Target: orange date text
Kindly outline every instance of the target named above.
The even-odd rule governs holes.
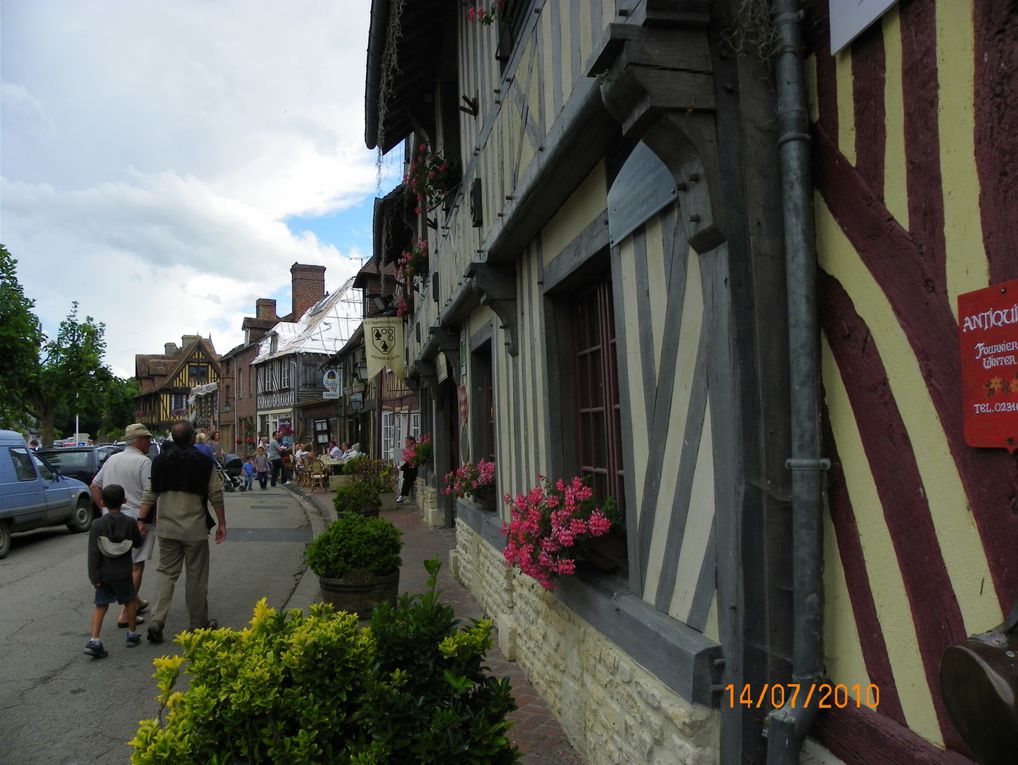
[[[838,683],[801,684],[797,683],[765,684],[755,688],[747,684],[740,687],[730,684],[724,686],[722,703],[727,703],[729,707],[765,708],[776,709],[787,706],[791,708],[844,709],[848,707],[878,709],[880,698],[879,687],[874,684],[863,685],[859,684],[849,685]]]

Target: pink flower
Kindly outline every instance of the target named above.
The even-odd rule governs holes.
[[[577,549],[585,540],[607,534],[611,527],[611,522],[605,512],[596,503],[592,491],[578,476],[567,482],[560,479],[552,483],[538,475],[542,484],[517,497],[503,496],[503,502],[509,506],[510,522],[502,528],[507,540],[505,555],[506,561],[537,581],[546,589],[554,588],[554,577],[575,574]],[[457,470],[457,480],[473,479],[472,465],[460,469],[467,474],[462,476]],[[476,470],[489,468],[482,461]],[[606,506],[614,506],[614,500],[609,500]]]

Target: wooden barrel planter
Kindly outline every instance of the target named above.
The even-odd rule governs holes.
[[[362,619],[367,619],[378,604],[385,602],[394,603],[398,595],[399,579],[399,570],[387,575],[376,575],[370,571],[350,571],[342,578],[319,577],[323,599],[339,610],[355,613]]]

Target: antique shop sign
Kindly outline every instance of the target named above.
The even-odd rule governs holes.
[[[1013,453],[1018,447],[1018,280],[1014,280],[958,296],[959,333],[961,354],[961,372],[965,439],[968,446],[1004,448]]]

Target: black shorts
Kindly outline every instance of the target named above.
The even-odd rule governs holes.
[[[121,604],[125,604],[133,601],[136,597],[136,593],[131,578],[109,581],[104,581],[101,586],[95,589],[95,605],[98,606],[108,605],[114,602]]]

